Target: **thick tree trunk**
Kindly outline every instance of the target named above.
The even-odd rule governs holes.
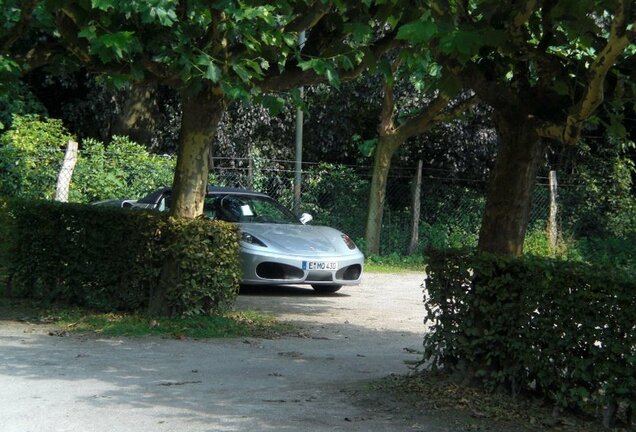
[[[171,215],[180,217],[193,218],[202,214],[204,198],[208,180],[210,152],[216,134],[216,130],[224,109],[224,102],[222,96],[216,95],[211,92],[206,92],[193,96],[183,96],[182,101],[182,115],[177,162],[174,176],[171,209]]]
[[[541,140],[538,136],[533,122],[520,117],[504,116],[498,114],[495,119],[499,137],[499,147],[495,166],[491,175],[490,184],[479,237],[478,251],[511,256],[518,256],[522,254],[524,241],[527,228],[538,167],[543,157],[544,148]]]
[[[151,145],[153,134],[157,126],[156,122],[157,116],[153,113],[157,110],[152,108],[157,106],[156,96],[157,88],[156,84],[144,84],[138,83],[132,85],[132,88],[126,92],[120,113],[115,120],[111,130],[112,135],[124,135],[129,137],[134,141],[148,147]]]
[[[224,103],[222,96],[208,92],[202,92],[195,96],[183,96],[182,101],[182,116],[177,163],[175,171],[170,212],[172,216],[189,218],[193,218],[202,214],[208,179],[209,159],[212,144],[215,137],[217,126],[223,113]],[[149,313],[153,315],[171,315],[175,312],[167,304],[168,293],[175,288],[178,282],[180,269],[178,263],[169,257],[163,266],[157,286],[151,292],[149,302]]]
[[[367,253],[374,255],[380,254],[380,239],[386,190],[387,180],[391,164],[392,157],[396,150],[400,146],[401,142],[397,142],[395,136],[386,136],[380,136],[375,152],[374,166],[369,199],[367,224],[366,229],[366,241]]]

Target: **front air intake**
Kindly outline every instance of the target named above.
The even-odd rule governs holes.
[[[359,279],[362,271],[362,267],[358,264],[353,264],[355,265],[348,266],[341,269],[337,272],[336,277],[337,279],[350,281]]]
[[[290,280],[303,278],[304,273],[301,269],[285,264],[270,262],[259,263],[256,269],[257,276],[263,279],[278,280]]]

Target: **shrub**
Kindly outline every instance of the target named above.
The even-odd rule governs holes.
[[[219,311],[231,304],[237,292],[240,275],[238,264],[238,230],[234,225],[208,220],[176,220],[157,213],[141,211],[128,211],[116,208],[34,201],[12,200],[9,205],[14,227],[11,256],[9,263],[13,276],[14,295],[52,302],[56,301],[111,310],[140,310],[147,306],[150,293],[158,285],[163,263],[168,261],[176,263],[179,270],[175,285],[168,298],[171,310],[179,314],[204,313]]]
[[[115,137],[107,144],[91,139],[84,140],[81,144],[69,191],[69,200],[77,202],[87,202],[111,198],[138,198],[158,187],[171,184],[176,160],[149,153],[143,146],[133,142],[128,137]],[[66,130],[59,119],[41,119],[34,115],[22,116],[15,115],[13,121],[12,128],[0,136],[0,195],[27,198],[54,199],[58,174],[62,164],[67,143],[72,137]]]
[[[146,148],[132,141],[128,138],[115,136],[108,145],[95,140],[89,139],[83,141],[70,190],[71,201],[86,202],[112,198],[140,198],[150,191],[162,186],[171,185],[176,161],[172,158],[167,158],[149,153]]]
[[[30,90],[27,85],[18,80],[7,83],[0,79],[0,129],[10,128],[12,123],[13,116],[17,115],[36,114],[42,116],[46,116],[46,109]]]
[[[433,365],[476,378],[489,388],[507,388],[510,392],[537,391],[561,407],[616,406],[620,403],[636,408],[636,282],[633,274],[623,273],[611,268],[537,257],[505,258],[462,251],[430,253],[425,299],[426,320],[433,323],[431,332],[426,335],[424,361],[431,361]]]
[[[50,119],[41,119],[34,115],[20,116],[16,115],[13,119],[13,124],[11,129],[0,136],[0,195],[47,199],[52,199],[55,195],[57,176],[63,161],[64,151],[68,142],[72,137],[65,129],[60,120]]]

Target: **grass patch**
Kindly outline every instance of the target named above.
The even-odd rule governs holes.
[[[365,264],[365,271],[385,273],[395,273],[417,271],[424,271],[424,258],[422,255],[402,256],[394,253],[386,256],[375,256],[373,255],[366,257]]]
[[[132,337],[157,336],[176,338],[216,338],[249,337],[270,338],[293,332],[293,327],[289,324],[278,322],[274,317],[253,311],[230,311],[221,316],[206,316],[200,315],[170,318],[152,317],[138,313],[122,313],[104,312],[60,306],[41,306],[30,301],[1,298],[0,303],[0,319],[18,320],[38,324],[46,324],[54,326],[61,332],[94,333],[106,336],[128,336]]]
[[[520,431],[544,431],[549,430],[573,432],[598,432],[602,431],[599,420],[589,415],[561,412],[555,415],[553,407],[533,398],[521,396],[513,397],[507,394],[486,392],[474,387],[458,385],[456,381],[443,373],[423,372],[407,376],[393,375],[373,383],[374,390],[389,394],[394,398],[411,407],[424,412],[429,412],[435,417],[446,418],[455,425],[457,430]],[[617,428],[618,431],[627,431],[625,424],[625,429]]]

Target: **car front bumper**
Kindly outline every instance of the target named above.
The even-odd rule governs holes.
[[[249,249],[243,246],[240,253],[242,272],[242,283],[247,285],[254,284],[268,285],[289,284],[335,285],[356,285],[360,283],[363,268],[364,258],[363,254],[357,250],[351,254],[338,256],[319,254],[310,256],[306,255],[291,255],[271,252],[259,249],[260,250]],[[327,270],[307,270],[308,262],[336,263],[335,268]]]

